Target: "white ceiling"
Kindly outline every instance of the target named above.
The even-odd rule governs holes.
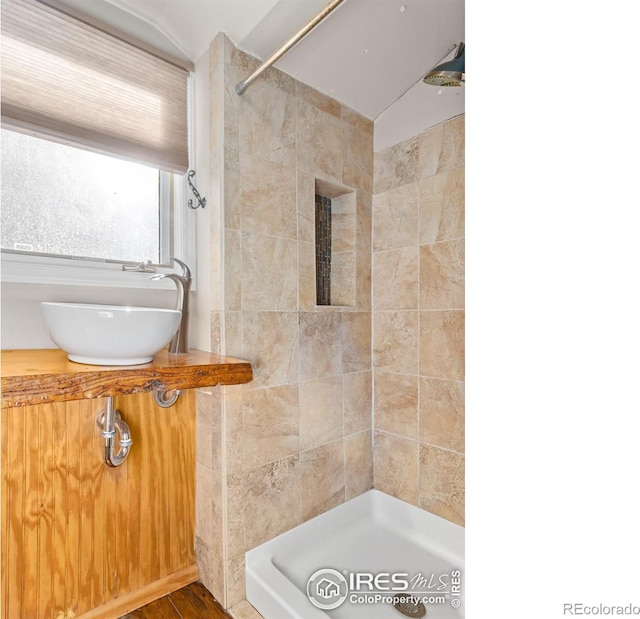
[[[294,48],[278,62],[276,66],[299,80],[333,96],[369,118],[375,118],[422,77],[443,55],[451,44],[464,39],[463,0],[346,0]],[[259,45],[254,43],[257,31],[264,30],[261,23],[239,46],[260,56],[268,56],[274,49],[269,44],[269,33],[265,32]]]
[[[436,64],[451,45],[464,40],[464,0],[346,0],[281,59],[275,66],[301,81],[334,98],[371,119],[376,119],[376,151],[464,111],[464,88],[439,89],[422,83],[421,78]],[[323,8],[330,0],[90,0],[63,0],[68,4],[85,11],[172,53],[194,61],[200,58],[218,32],[223,31],[241,49],[262,59],[269,56]]]

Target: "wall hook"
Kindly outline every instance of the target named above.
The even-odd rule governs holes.
[[[188,203],[189,208],[195,210],[199,208],[204,208],[207,202],[206,198],[202,197],[191,180],[195,175],[195,170],[189,170],[187,176],[187,181],[191,190],[198,202],[198,204],[194,206],[193,198],[189,198]]]

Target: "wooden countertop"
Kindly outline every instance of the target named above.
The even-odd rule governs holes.
[[[249,362],[229,357],[224,357],[193,349],[186,355],[170,355],[165,351],[158,353],[151,363],[133,366],[100,366],[80,364],[68,360],[65,352],[59,349],[41,349],[37,350],[2,350],[1,355],[1,369],[2,407],[6,408],[55,402],[139,393],[161,389],[186,389],[220,385],[244,384],[252,380],[252,368]]]

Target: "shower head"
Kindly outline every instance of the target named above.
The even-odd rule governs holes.
[[[465,80],[465,45],[462,41],[458,46],[455,57],[451,60],[438,65],[429,71],[429,72],[423,79],[424,83],[437,86],[461,86]]]

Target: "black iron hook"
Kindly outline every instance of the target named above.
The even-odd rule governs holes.
[[[195,170],[188,170],[187,180],[191,190],[198,202],[198,204],[194,207],[193,199],[189,198],[188,203],[189,208],[196,210],[198,208],[204,208],[207,202],[206,198],[201,197],[195,186],[191,180],[195,175]]]

